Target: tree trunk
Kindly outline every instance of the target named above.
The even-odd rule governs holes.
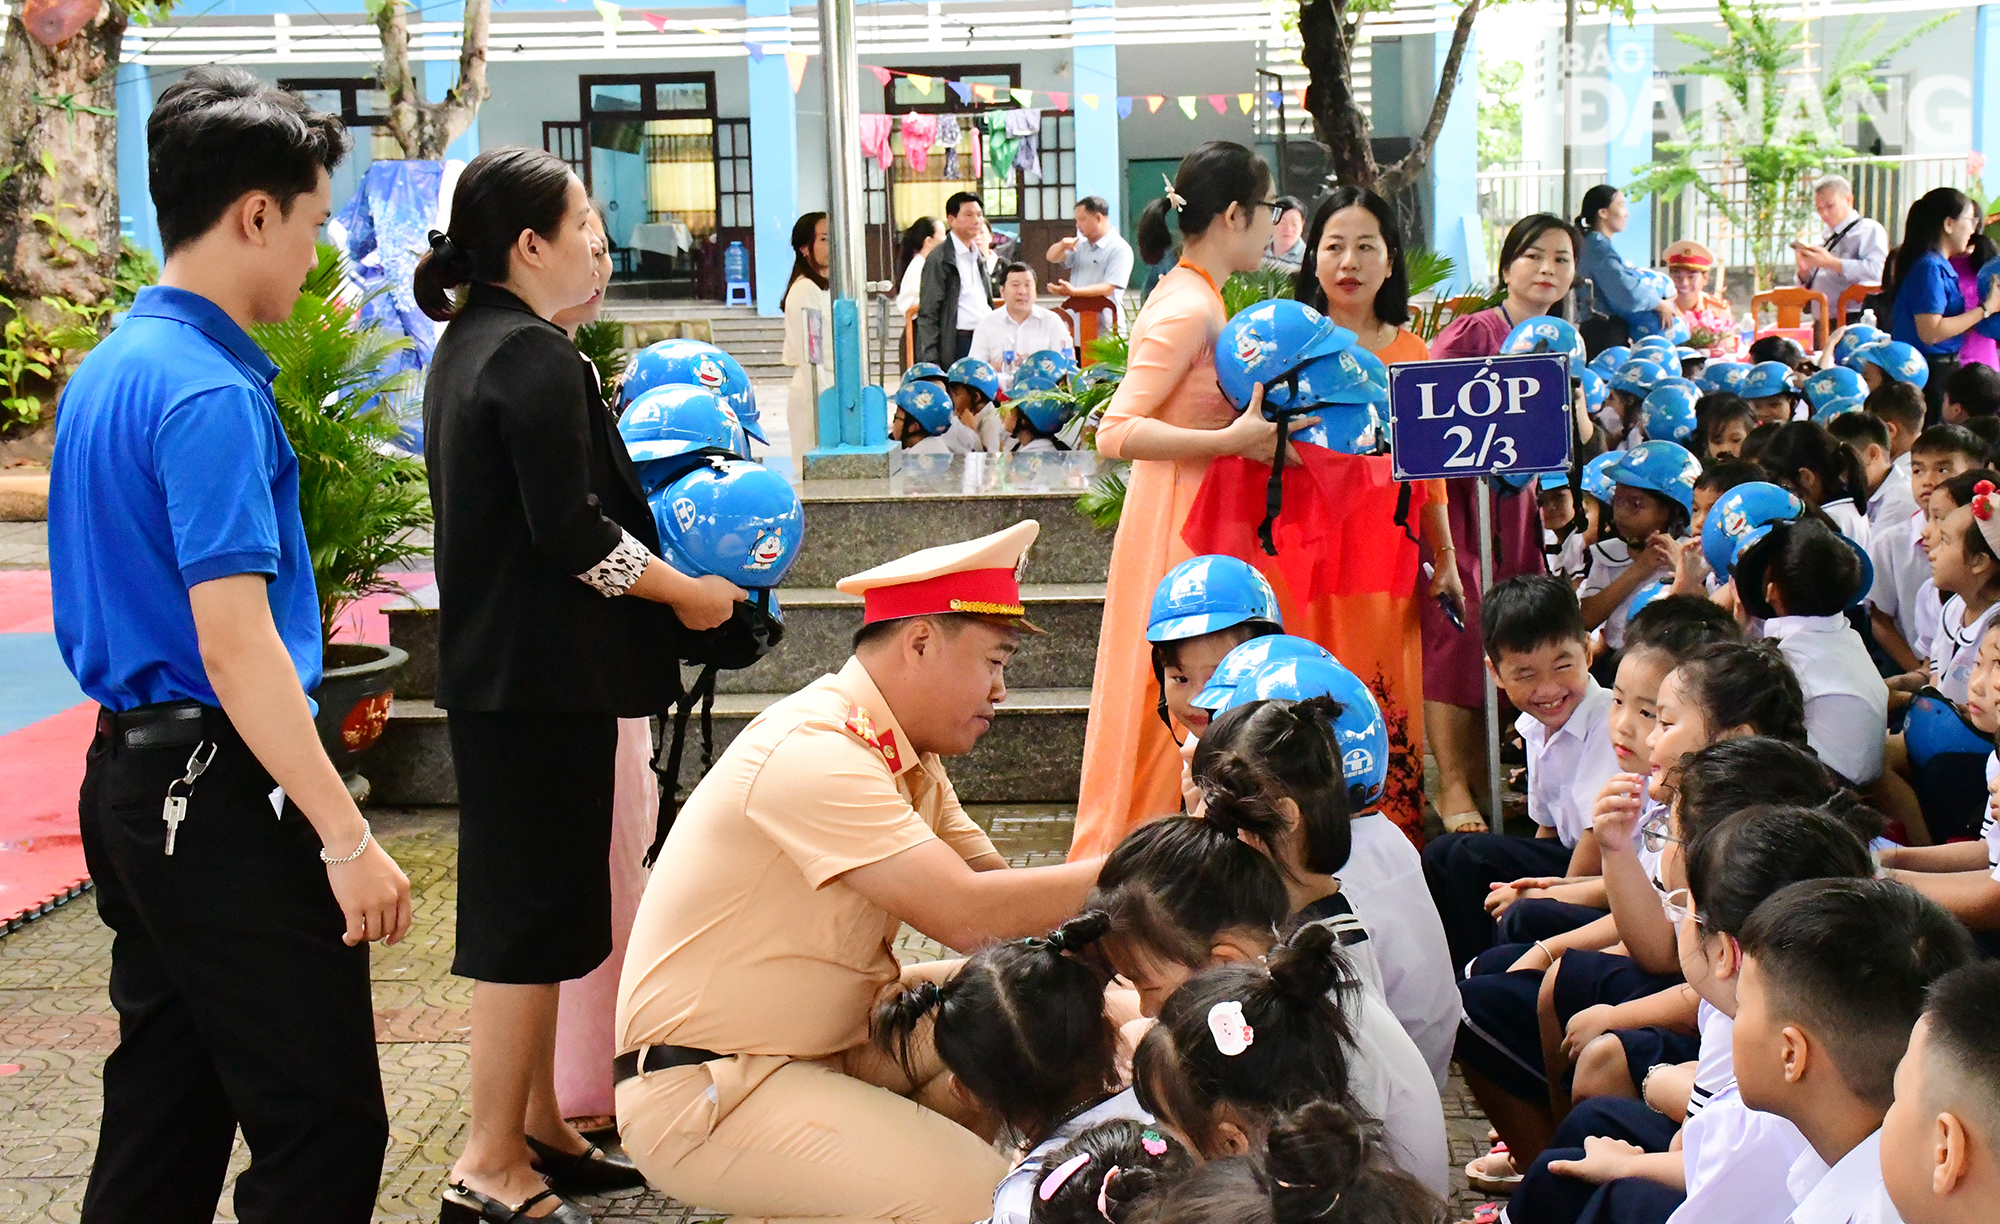
[[[491,0],[464,0],[464,27],[457,82],[439,102],[426,102],[409,60],[408,0],[387,0],[375,14],[383,52],[380,77],[389,99],[388,127],[409,160],[442,160],[450,143],[466,131],[476,117],[480,105],[489,95],[486,72]]]
[[[1341,183],[1373,187],[1380,173],[1373,154],[1368,118],[1354,98],[1350,69],[1351,49],[1360,21],[1347,19],[1344,0],[1301,0],[1299,20],[1303,62],[1309,77],[1305,104],[1314,121],[1316,137],[1329,149],[1329,176]]]
[[[0,40],[0,294],[41,325],[54,325],[60,319],[38,299],[48,296],[85,306],[96,306],[112,296],[119,246],[115,84],[126,13],[116,3],[109,3],[78,33],[52,49],[28,36],[14,7]],[[66,368],[46,387],[36,387],[47,420]]]

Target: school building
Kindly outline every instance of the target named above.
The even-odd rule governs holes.
[[[1214,138],[1261,147],[1289,192],[1311,200],[1325,167],[1303,107],[1295,6],[1281,1],[896,0],[856,5],[870,279],[891,278],[898,233],[960,189],[980,192],[995,228],[1015,235],[1032,263],[1070,228],[1077,197],[1103,196],[1124,231],[1190,148]],[[788,235],[798,213],[826,208],[824,130],[817,10],[776,1],[622,6],[600,0],[493,0],[488,74],[491,96],[450,157],[509,142],[546,148],[570,161],[608,214],[619,296],[722,299],[724,252],[737,241],[751,254],[757,308],[775,314],[791,263]],[[1519,0],[1485,9],[1418,194],[1425,233],[1411,236],[1457,259],[1464,283],[1488,280],[1495,227],[1561,201],[1563,6],[1553,0]],[[221,0],[128,32],[119,83],[121,199],[132,235],[157,246],[145,193],[144,120],[157,93],[190,65],[227,61],[297,87],[345,117],[357,148],[335,183],[336,209],[376,158],[401,156],[382,126],[378,34],[366,14],[305,0]],[[1877,75],[1897,116],[1860,112],[1847,129],[1904,199],[1939,181],[1966,186],[1968,152],[2000,165],[2000,4],[1950,6],[1942,0],[1837,0],[1809,5],[1815,36],[1805,73],[1822,68],[1846,31],[1885,19],[1885,42],[1950,8],[1957,14],[1894,57]],[[1594,181],[1626,182],[1700,96],[1676,29],[1720,39],[1713,0],[1663,0],[1628,24],[1600,13],[1579,18],[1571,141],[1575,197]],[[1384,163],[1401,155],[1426,122],[1458,7],[1404,0],[1367,20],[1353,73]],[[412,0],[412,61],[430,96],[440,97],[456,75],[463,0]],[[1521,111],[1518,157],[1480,164],[1481,52],[1524,65],[1511,97]],[[1668,229],[1696,224],[1687,200],[1639,208],[1620,245],[1648,263]]]

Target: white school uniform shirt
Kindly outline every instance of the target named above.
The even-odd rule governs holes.
[[[1773,617],[1764,622],[1764,635],[1777,640],[1781,654],[1790,665],[1803,691],[1809,744],[1822,760],[1858,786],[1880,777],[1886,740],[1889,697],[1886,685],[1857,632],[1843,615]]]
[[[1928,658],[1938,634],[1942,618],[1943,600],[1934,580],[1928,577],[1919,590],[1916,602],[1915,623],[1919,638],[1911,640],[1911,646],[1920,654]]]
[[[1435,1085],[1442,1090],[1448,1079],[1450,1062],[1462,1010],[1440,917],[1424,885],[1421,856],[1403,832],[1381,813],[1371,813],[1351,820],[1352,845],[1351,855],[1338,874],[1345,894],[1368,932],[1380,970],[1385,1001],[1430,1067]]]
[[[1016,453],[1026,454],[1033,453],[1057,453],[1059,449],[1053,440],[1048,438],[1038,437],[1032,439],[1027,442],[1014,445],[1011,449]]]
[[[1981,837],[1986,846],[1991,876],[1996,882],[2000,882],[2000,822],[1995,819],[1990,800],[1980,829]],[[1990,789],[1996,776],[2000,776],[2000,755],[1990,754],[1986,765],[1986,779]]]
[[[1901,520],[1876,524],[1867,549],[1876,574],[1869,595],[1869,604],[1892,620],[1905,639],[1920,655],[1918,615],[1919,596],[1924,584],[1931,581],[1931,567],[1921,544],[1922,516],[1908,516]]]
[[[1439,1090],[1423,1057],[1381,997],[1367,987],[1335,999],[1348,1020],[1355,1039],[1349,1070],[1351,1088],[1358,1105],[1380,1121],[1394,1163],[1442,1198],[1450,1193],[1448,1141]]]
[[[999,1184],[995,1191],[990,1224],[1028,1224],[1032,1202],[1045,1170],[1046,1159],[1083,1131],[1102,1122],[1127,1119],[1150,1125],[1156,1120],[1139,1105],[1134,1089],[1128,1088],[1060,1125],[1050,1137],[1030,1151]]]
[[[1872,530],[1880,530],[1886,526],[1903,522],[1917,510],[1911,483],[1910,458],[1907,454],[1893,461],[1881,484],[1868,500],[1867,515]]]
[[[1515,725],[1526,743],[1529,815],[1537,824],[1554,829],[1563,846],[1571,848],[1592,828],[1592,808],[1599,791],[1617,768],[1607,720],[1612,699],[1611,692],[1590,678],[1584,696],[1561,727],[1552,730],[1528,713],[1520,715]]]
[[[1929,652],[1936,686],[1945,697],[1955,703],[1962,704],[1967,700],[1969,675],[1976,661],[1979,642],[1988,624],[2000,608],[2000,602],[1991,605],[1969,625],[1964,622],[1966,606],[1962,597],[1954,594],[1943,606],[1936,636],[1931,640]]]
[[[1786,1180],[1798,1204],[1786,1218],[1786,1224],[1901,1224],[1901,1218],[1888,1197],[1880,1165],[1880,1133],[1878,1129],[1829,1168],[1810,1146],[1794,1161]]]
[[[1614,537],[1601,540],[1587,551],[1585,575],[1578,591],[1579,599],[1600,593],[1609,588],[1633,563],[1632,549],[1623,541]],[[1605,644],[1612,649],[1621,649],[1624,643],[1624,634],[1631,598],[1630,593],[1607,617],[1599,628]]]
[[[1742,1103],[1733,1074],[1732,1021],[1703,1000],[1697,1012],[1701,1041],[1695,1083],[1681,1135],[1687,1197],[1669,1218],[1668,1224],[1776,1224],[1797,1205],[1787,1183],[1789,1170],[1800,1153],[1811,1149],[1795,1126],[1776,1115],[1750,1110]]]
[[[1820,508],[1834,523],[1842,533],[1865,550],[1871,539],[1871,522],[1867,514],[1849,498],[1841,498],[1823,503]]]

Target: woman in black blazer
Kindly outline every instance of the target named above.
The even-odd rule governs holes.
[[[617,717],[652,714],[675,688],[675,644],[684,630],[708,629],[725,621],[744,592],[720,577],[683,575],[660,560],[653,518],[588,367],[552,317],[599,293],[598,245],[584,188],[563,162],[546,152],[508,145],[483,152],[466,167],[455,188],[450,226],[415,269],[413,292],[428,316],[448,322],[425,380],[425,446],[434,511],[440,617],[437,701],[447,712],[460,804],[458,943],[452,972],[473,979],[471,1127],[444,1196],[443,1220],[505,1219],[548,1193],[541,1173],[573,1191],[639,1184],[629,1160],[594,1149],[559,1116],[552,1079],[558,983],[590,973],[612,949],[608,865]],[[589,1218],[566,1201],[541,1219],[580,1222]]]

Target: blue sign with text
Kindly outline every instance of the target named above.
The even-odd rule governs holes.
[[[1568,355],[1535,353],[1470,359],[1452,359],[1392,365],[1389,369],[1393,474],[1401,481],[1508,472],[1530,473],[1565,470],[1570,464],[1572,397]]]

